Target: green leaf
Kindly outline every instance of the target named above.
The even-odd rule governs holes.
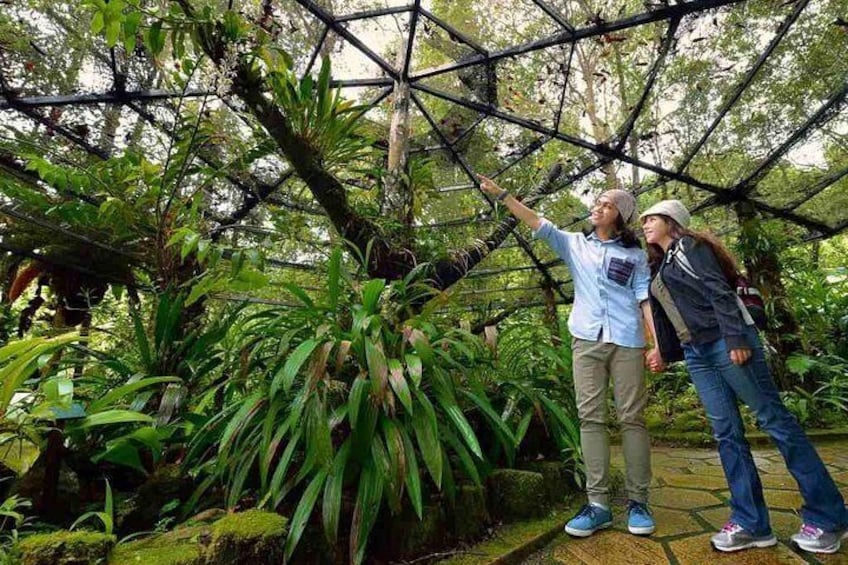
[[[311,298],[307,295],[305,291],[296,285],[289,283],[284,283],[281,285],[287,289],[310,309],[315,309],[315,305]]]
[[[414,447],[406,430],[403,426],[399,426],[399,432],[402,437],[407,465],[405,482],[409,498],[419,519],[423,519],[423,506],[420,473]]]
[[[386,281],[383,279],[372,279],[365,284],[362,290],[362,302],[364,310],[369,314],[375,313],[377,304],[382,293],[386,285]]]
[[[370,339],[366,338],[365,343],[366,358],[373,392],[381,399],[385,397],[385,393],[388,382],[388,369],[385,356],[381,348]]]
[[[510,462],[514,459],[517,442],[512,431],[506,423],[494,410],[487,399],[483,396],[479,396],[467,390],[461,390],[462,394],[473,402],[479,408],[494,427],[503,445],[507,452]]]
[[[369,461],[363,468],[360,477],[351,528],[350,550],[349,559],[355,565],[360,565],[363,561],[369,535],[376,521],[381,505],[383,485],[383,479],[379,472],[374,468],[373,463]]]
[[[327,478],[327,469],[322,469],[315,475],[303,494],[292,518],[288,535],[285,546],[285,553],[286,561],[290,560],[293,553],[302,535],[325,481]]]
[[[165,35],[162,31],[162,27],[163,23],[162,20],[158,20],[150,27],[147,33],[145,42],[151,53],[154,57],[160,54],[164,48],[165,42]]]
[[[447,441],[458,455],[461,464],[466,474],[478,487],[481,483],[478,471],[472,458],[464,446],[456,437],[453,433],[449,432],[445,434]]]
[[[234,446],[234,440],[239,432],[245,429],[249,423],[258,412],[260,407],[266,402],[266,397],[261,391],[257,391],[242,401],[240,407],[230,420],[221,436],[219,444],[219,459],[224,460],[232,447]]]
[[[814,358],[801,354],[793,354],[787,359],[786,364],[787,369],[792,373],[803,378],[815,366],[816,362]]]
[[[92,458],[93,462],[107,461],[119,465],[134,469],[146,474],[147,472],[141,461],[138,449],[130,442],[125,439],[121,439],[108,448],[108,449]]]
[[[405,356],[408,372],[412,380],[416,387],[420,387],[423,371],[421,358],[416,355],[410,354],[406,354]]]
[[[94,15],[92,19],[91,26],[90,31],[91,29],[92,34],[98,34],[104,27],[104,16],[103,12],[98,11]]]
[[[454,425],[460,435],[471,450],[478,458],[483,459],[483,454],[475,434],[469,423],[454,399],[444,394],[437,394],[436,398],[448,418]]]
[[[533,414],[533,412],[528,410],[528,411],[525,415],[520,422],[518,426],[515,434],[516,442],[516,446],[519,446],[523,440],[531,422]]]
[[[409,341],[413,346],[418,354],[424,365],[431,366],[434,361],[434,353],[427,337],[421,330],[416,328],[411,330],[410,334]]]
[[[119,19],[115,19],[106,24],[105,33],[106,42],[109,47],[114,47],[117,42],[121,29],[121,22]]]
[[[413,411],[413,406],[411,393],[403,373],[403,368],[399,360],[395,359],[388,359],[389,377],[389,381],[395,393],[402,404],[410,415]]]
[[[182,243],[180,256],[182,261],[185,261],[185,258],[195,250],[200,240],[200,234],[196,233],[191,233],[186,236]]]
[[[71,333],[49,338],[40,337],[28,339],[18,343],[8,345],[0,349],[0,359],[11,359],[0,371],[0,380],[3,384],[0,393],[0,413],[5,411],[15,392],[24,381],[36,370],[39,358],[43,355],[54,351],[69,343],[80,339],[78,334]]]
[[[348,415],[350,423],[352,429],[357,429],[360,411],[367,396],[369,385],[367,378],[357,377],[352,384],[348,400],[349,410]]]
[[[401,509],[401,499],[403,492],[404,481],[406,476],[406,460],[403,439],[399,431],[398,425],[392,420],[388,418],[382,418],[383,436],[385,440],[388,457],[389,469],[386,476],[390,492],[389,501],[393,512],[398,513]]]
[[[164,383],[182,383],[181,379],[177,377],[152,377],[141,379],[112,389],[101,397],[91,402],[88,409],[89,413],[95,413],[118,402],[125,397],[142,389]]]
[[[322,512],[325,536],[331,545],[336,543],[338,534],[338,526],[341,508],[341,498],[346,466],[350,455],[351,443],[349,439],[342,444],[335,457],[326,482],[324,491]]]
[[[286,392],[289,391],[300,369],[315,349],[321,342],[311,339],[303,342],[290,354],[285,364],[281,370],[274,378],[271,385],[270,391],[271,397],[275,396],[281,385]]]
[[[441,487],[443,461],[442,460],[440,443],[438,437],[438,424],[434,408],[427,397],[422,393],[416,390],[416,396],[419,406],[412,416],[412,424],[421,454],[427,468],[436,486]]]
[[[93,414],[85,418],[74,426],[84,429],[92,427],[125,423],[143,422],[144,423],[153,423],[155,419],[145,414],[130,410],[109,410]]]
[[[269,493],[274,499],[274,506],[276,507],[282,498],[280,491],[280,487],[285,479],[294,454],[300,442],[301,433],[298,429],[294,434],[284,451],[273,474],[269,488]]]

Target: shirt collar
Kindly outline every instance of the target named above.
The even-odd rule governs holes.
[[[590,240],[594,239],[604,244],[618,243],[620,239],[620,236],[615,236],[617,237],[607,240],[601,240],[594,230],[586,234],[586,238]]]

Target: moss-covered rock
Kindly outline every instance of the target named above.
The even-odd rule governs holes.
[[[179,465],[168,465],[157,469],[138,490],[137,494],[131,498],[118,504],[116,520],[117,531],[122,535],[127,535],[133,532],[152,530],[159,519],[161,510],[167,503],[176,500],[183,502],[190,496],[193,488],[192,480],[187,476]]]
[[[484,533],[490,520],[486,502],[487,494],[485,487],[472,485],[462,485],[457,488],[454,504],[448,507],[448,513],[452,531],[455,537],[461,540],[476,540]]]
[[[513,469],[499,469],[490,474],[488,478],[488,509],[496,517],[508,522],[513,520],[540,516],[547,512],[550,508],[550,501],[546,499],[545,481],[542,475],[536,472]]]
[[[207,562],[211,565],[242,565],[276,564],[282,562],[288,520],[284,517],[274,513],[253,509],[245,512],[229,515],[217,521],[212,527],[212,537],[207,552]]]
[[[179,527],[171,532],[116,546],[109,559],[109,565],[205,565],[204,548],[211,538],[211,527],[207,525],[189,527]]]
[[[60,468],[55,501],[61,501],[61,504],[51,504],[39,514],[39,518],[50,523],[66,527],[71,525],[74,519],[82,513],[82,505],[80,491],[80,482],[75,472],[66,464],[62,462]],[[46,460],[43,452],[24,475],[16,481],[10,493],[31,500],[33,508],[41,508],[45,482],[46,466]]]
[[[521,469],[540,473],[544,479],[546,495],[551,502],[556,503],[564,501],[567,495],[576,490],[577,486],[574,477],[573,472],[566,463],[559,461],[535,461],[522,464]]]
[[[373,552],[388,561],[395,561],[415,557],[427,553],[435,552],[445,547],[449,542],[447,517],[444,508],[440,505],[428,504],[423,507],[422,517],[420,520],[412,508],[406,506],[398,516],[391,516],[387,511],[381,514],[371,536],[372,542],[371,547]]]
[[[27,538],[20,542],[19,547],[22,557],[22,565],[105,565],[110,551],[116,541],[115,536],[94,532],[80,531],[72,532],[64,530],[56,532],[35,535]]]

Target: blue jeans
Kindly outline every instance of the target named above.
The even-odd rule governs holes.
[[[731,495],[731,520],[757,536],[771,534],[771,529],[761,483],[746,437],[737,403],[739,399],[752,409],[760,428],[769,434],[776,444],[804,499],[801,515],[804,522],[830,532],[848,526],[848,514],[842,496],[820,458],[795,418],[784,406],[769,371],[759,337],[755,329],[750,327],[745,336],[752,349],[752,357],[743,365],[737,366],[730,361],[728,347],[723,339],[701,345],[683,344],[688,371],[711,423]]]

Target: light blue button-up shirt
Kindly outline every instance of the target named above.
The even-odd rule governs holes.
[[[587,236],[579,232],[567,232],[559,229],[548,220],[543,219],[539,229],[533,232],[534,237],[545,240],[566,264],[572,275],[574,290],[574,301],[568,323],[570,334],[580,339],[610,343],[626,347],[645,347],[645,340],[640,303],[648,298],[650,275],[646,253],[638,247],[624,248],[616,239],[603,241],[593,232]]]

